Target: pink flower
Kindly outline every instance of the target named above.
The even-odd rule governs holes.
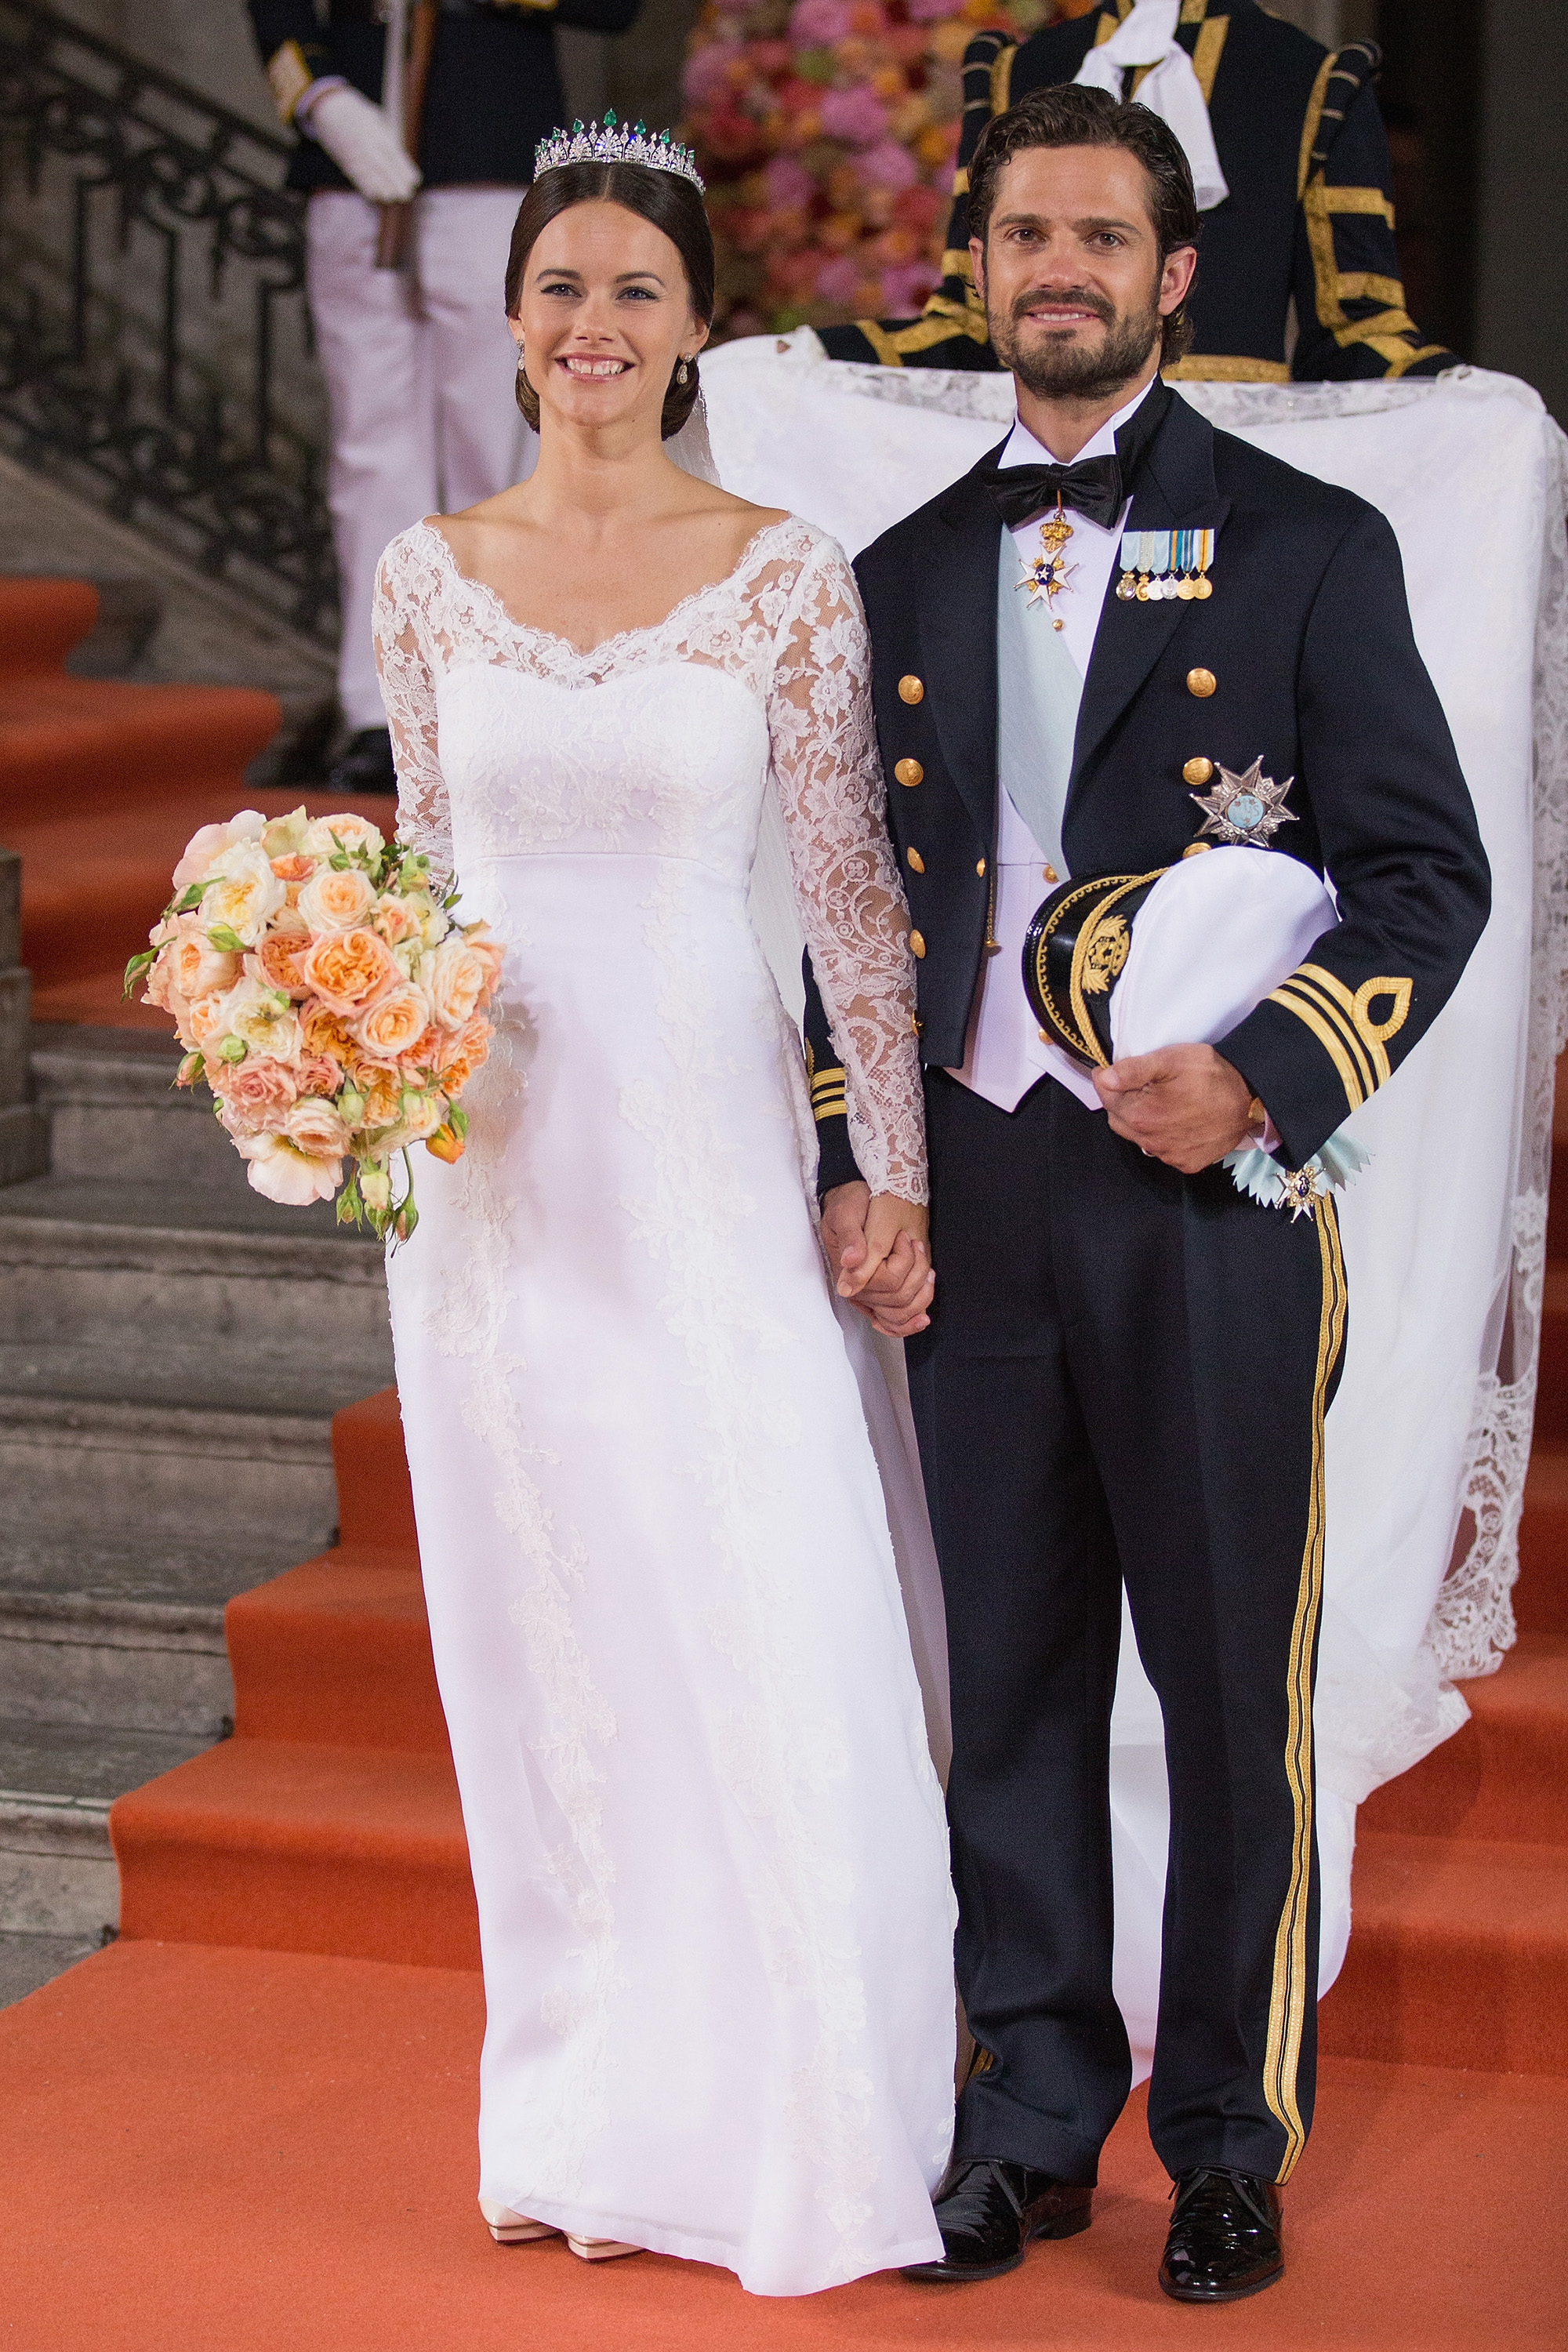
[[[928,262],[921,261],[887,268],[880,276],[881,299],[884,315],[891,317],[911,317],[921,310],[928,295],[941,283],[938,270]]]
[[[911,21],[921,23],[936,23],[947,18],[953,13],[951,0],[907,0],[907,13]]]
[[[907,150],[892,140],[885,140],[857,157],[856,168],[863,183],[868,186],[900,191],[913,184],[919,178],[918,166]]]
[[[340,1064],[330,1055],[320,1054],[304,1055],[294,1073],[300,1097],[335,1097],[343,1081],[343,1072]]]
[[[846,37],[852,27],[852,8],[848,0],[798,0],[789,18],[789,36],[795,47],[804,48],[831,45]]]
[[[181,894],[195,883],[206,881],[214,866],[227,848],[239,842],[259,841],[267,821],[258,811],[243,811],[226,824],[213,824],[201,827],[190,840],[174,871],[173,880],[175,892]]]
[[[212,1081],[222,1100],[222,1122],[232,1134],[251,1135],[280,1129],[298,1094],[293,1074],[281,1063],[271,1058],[247,1058],[243,1064],[221,1066],[220,1075]]]
[[[816,289],[818,296],[824,302],[841,307],[853,305],[860,280],[860,272],[857,264],[847,257],[837,257],[823,262],[816,275]]]
[[[803,207],[809,203],[815,191],[815,181],[809,170],[795,157],[780,153],[770,161],[764,171],[768,204],[774,211],[784,211]],[[803,0],[803,5],[809,5],[809,0]]]
[[[682,89],[688,103],[694,107],[703,107],[721,98],[729,87],[731,66],[734,52],[727,44],[716,43],[694,52],[686,64],[682,77]]]
[[[865,84],[824,91],[820,110],[823,135],[840,139],[852,145],[869,148],[882,138],[887,127],[887,111],[874,91]]]

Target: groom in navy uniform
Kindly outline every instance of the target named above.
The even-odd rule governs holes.
[[[859,557],[892,832],[910,898],[927,1098],[935,1287],[908,1248],[858,1302],[910,1332],[910,1383],[948,1612],[954,1748],[948,1802],[959,1906],[957,1975],[976,2050],[937,2208],[946,2258],[908,2275],[956,2283],[1010,2270],[1030,2242],[1088,2226],[1100,2150],[1130,2091],[1130,2044],[1113,1994],[1109,1748],[1124,1584],[1142,1658],[1163,1707],[1172,1816],[1149,2128],[1176,2189],[1160,2284],[1176,2298],[1213,2303],[1256,2292],[1281,2275],[1281,2196],[1312,2120],[1318,1922],[1311,1706],[1323,1561],[1322,1432],[1345,1334],[1345,1281],[1331,1195],[1294,1214],[1243,1195],[1218,1161],[1249,1138],[1297,1171],[1425,1034],[1455,986],[1489,914],[1489,874],[1447,723],[1413,639],[1394,534],[1373,508],[1209,426],[1155,373],[1181,352],[1199,226],[1190,176],[1175,137],[1146,109],[1071,86],[1034,92],[988,126],[972,169],[971,254],[995,349],[1016,378],[1020,422],[1001,448]],[[1240,836],[1328,874],[1341,920],[1219,1045],[1179,1045],[1084,1076],[1038,1031],[1019,978],[1025,926],[1059,877],[1150,874],[1189,853],[1210,808],[1234,803]],[[867,1200],[844,1135],[836,1059],[816,997],[809,1005],[829,1251],[857,1253]],[[1121,566],[1151,551],[1189,591],[1139,596]]]

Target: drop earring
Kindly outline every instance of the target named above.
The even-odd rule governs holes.
[[[687,359],[683,354],[677,372],[676,380],[678,385],[684,386],[689,379],[689,363]]]

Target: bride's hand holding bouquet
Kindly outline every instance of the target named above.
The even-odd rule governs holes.
[[[408,1150],[416,1142],[447,1161],[461,1156],[468,1120],[457,1097],[484,1059],[491,1029],[484,1013],[499,984],[503,950],[483,923],[458,924],[423,854],[385,843],[375,826],[356,814],[310,820],[303,808],[271,822],[252,810],[195,835],[174,874],[174,896],[142,951],[126,966],[126,993],[145,976],[145,1002],[170,1013],[185,1051],[177,1083],[205,1082],[258,1192],[289,1205],[336,1197],[338,1216],[405,1239],[417,1222]],[[403,1154],[407,1185],[395,1202],[390,1161]]]

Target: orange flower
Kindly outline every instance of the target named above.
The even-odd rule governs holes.
[[[301,970],[302,959],[310,947],[310,932],[304,927],[284,929],[279,924],[266,933],[255,951],[268,985],[286,991],[296,1003],[310,992]]]
[[[286,883],[301,884],[310,879],[315,869],[316,860],[296,853],[272,858],[271,863],[274,875]]]
[[[300,1015],[304,1051],[310,1056],[329,1056],[345,1067],[358,1050],[345,1022],[320,1003],[315,1001],[306,1007]]]
[[[398,1060],[411,1050],[430,1024],[431,1005],[423,991],[409,982],[383,995],[355,1026],[362,1045],[368,1054],[386,1063]]]
[[[401,983],[404,976],[387,947],[373,930],[359,928],[317,939],[300,965],[305,982],[329,1010],[353,1018],[365,1012],[378,998]]]
[[[446,1041],[448,1048],[446,1059],[437,1066],[442,1087],[449,1098],[455,1097],[469,1080],[486,1058],[489,1040],[493,1033],[491,1024],[480,1015],[475,1015],[458,1034]]]

